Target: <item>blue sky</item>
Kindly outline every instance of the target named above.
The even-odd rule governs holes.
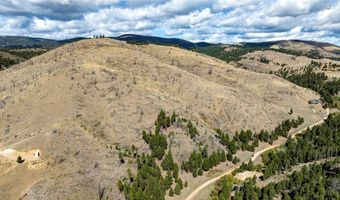
[[[18,35],[59,39],[63,39],[82,36],[89,37],[95,34],[104,34],[108,36],[116,36],[129,33],[167,37],[175,37],[197,42],[198,41],[225,43],[236,43],[246,41],[252,42],[291,39],[297,39],[322,41],[340,45],[340,0],[213,0],[127,0],[123,1],[115,0],[0,0],[0,35]]]

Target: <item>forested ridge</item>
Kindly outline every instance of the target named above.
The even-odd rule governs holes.
[[[314,72],[314,68],[317,67],[318,63],[313,61],[310,65],[306,66],[303,72],[301,73],[297,73],[289,74],[288,71],[284,71],[280,70],[277,74],[282,77],[292,82],[293,83],[303,87],[311,89],[315,91],[321,95],[323,101],[327,103],[328,105],[332,106],[333,102],[333,96],[337,95],[340,90],[340,79],[335,79],[329,80],[329,78],[322,72]]]
[[[13,58],[4,57],[0,55],[0,71],[10,67],[11,66],[17,64],[22,61],[27,60],[31,58],[42,54],[46,52],[46,50],[34,50],[26,49],[28,50],[6,49],[0,49],[0,51],[5,52],[9,54],[14,55]]]
[[[0,56],[0,71],[5,69],[13,65],[18,63],[19,61],[14,59],[6,58]]]
[[[293,165],[322,159],[336,156],[340,156],[340,114],[331,114],[326,120],[324,124],[316,126],[311,129],[307,129],[304,134],[300,136],[295,139],[289,138],[284,147],[274,151],[272,151],[267,155],[263,157],[264,168],[263,169],[263,178],[265,179],[276,173],[289,169]]]
[[[326,58],[316,50],[311,50],[308,52],[304,52],[296,50],[280,48],[271,48],[271,45],[266,44],[262,45],[260,44],[254,44],[232,45],[213,45],[205,47],[194,48],[193,51],[201,53],[220,59],[228,63],[233,61],[236,62],[241,60],[243,56],[249,53],[257,51],[274,51],[290,55],[299,56],[305,56],[312,59],[319,59]],[[269,60],[263,58],[258,61],[269,64]],[[331,57],[325,57],[332,60],[340,61],[340,58]]]

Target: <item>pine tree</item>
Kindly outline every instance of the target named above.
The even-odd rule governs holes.
[[[177,178],[177,182],[182,190],[184,187],[183,186],[183,182],[181,178],[179,178],[178,180]]]
[[[251,171],[255,168],[254,167],[252,160],[250,159],[247,166],[248,169],[247,170]]]
[[[231,152],[229,151],[227,155],[227,159],[228,161],[232,161],[233,158]]]
[[[175,113],[174,111],[171,117],[171,124],[175,124],[173,123],[176,122],[176,117],[177,117]]]
[[[168,171],[167,174],[163,180],[162,178],[161,185],[163,186],[164,190],[167,190],[171,187],[172,183],[172,175],[170,171]]]
[[[192,172],[193,177],[196,178],[197,176],[197,169],[194,169]]]
[[[169,196],[172,197],[174,196],[174,191],[171,187],[169,191]]]
[[[231,140],[233,141],[230,143],[229,149],[232,154],[236,154],[237,150],[237,146],[235,140]]]
[[[208,171],[210,168],[210,162],[208,158],[207,158],[205,159],[204,159],[202,164],[202,168],[204,171]]]
[[[291,108],[289,112],[290,115],[294,114],[293,113],[293,109]]]
[[[176,164],[178,163],[175,163],[173,171],[173,177],[175,180],[178,179],[179,169],[178,165]]]
[[[233,164],[236,164],[240,161],[239,158],[238,158],[235,156],[232,161]]]
[[[291,200],[290,196],[288,195],[290,194],[284,193],[283,196],[282,200]]]
[[[173,170],[175,166],[175,165],[172,155],[171,150],[169,150],[169,151],[165,156],[164,160],[162,161],[161,165],[164,171],[165,170]]]
[[[203,171],[202,168],[199,168],[198,173],[199,176],[202,176],[203,175]]]
[[[220,163],[221,162],[225,162],[226,160],[226,155],[224,151],[225,150],[220,149],[219,152]]]
[[[181,186],[177,183],[175,187],[174,193],[177,195],[180,195],[181,193]]]
[[[201,153],[203,158],[207,158],[208,156],[208,147],[209,146],[205,145],[202,150]]]
[[[24,158],[23,160],[21,156],[18,156],[17,159],[17,163],[21,164],[22,163],[25,161]]]
[[[171,125],[171,120],[169,116],[167,116],[166,119],[166,127],[170,127]]]
[[[124,186],[122,181],[120,180],[118,180],[117,185],[118,188],[121,193],[124,189]]]

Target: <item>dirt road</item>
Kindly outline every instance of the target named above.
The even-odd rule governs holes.
[[[203,189],[209,185],[215,182],[224,176],[227,175],[231,174],[232,171],[236,169],[241,165],[239,164],[237,165],[220,175],[214,178],[207,181],[201,185],[189,194],[189,196],[184,200],[190,200],[195,198],[192,198],[196,195]],[[283,141],[282,143],[274,145],[269,146],[266,148],[255,153],[251,158],[252,161],[256,160],[257,158],[265,152],[269,150],[273,149],[283,144]],[[306,130],[308,127],[311,128],[313,127],[321,124],[325,122],[323,121],[327,118],[329,114],[329,110],[327,107],[326,113],[326,117],[318,122],[311,125],[298,131],[293,133],[292,135],[293,139],[297,134],[299,134]]]

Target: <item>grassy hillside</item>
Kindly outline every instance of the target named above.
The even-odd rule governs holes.
[[[193,49],[194,51],[206,54],[210,56],[218,58],[227,62],[236,62],[241,60],[244,55],[257,51],[274,51],[282,53],[299,57],[304,56],[313,59],[319,59],[326,58],[331,60],[340,61],[340,54],[336,51],[340,50],[340,47],[335,46],[330,44],[326,46],[326,44],[322,43],[312,42],[298,41],[292,40],[294,41],[279,41],[271,42],[249,43],[243,43],[239,45],[219,45],[221,44],[205,47],[198,47]],[[325,50],[324,47],[333,47],[333,50]]]
[[[144,197],[152,195],[158,199],[168,198],[173,189],[174,199],[183,199],[199,185],[208,179],[248,159],[256,152],[266,147],[269,143],[283,140],[290,130],[298,126],[304,127],[319,121],[326,112],[320,105],[309,105],[308,100],[319,96],[315,93],[297,86],[276,76],[239,69],[222,61],[194,52],[170,46],[148,45],[134,45],[106,38],[83,40],[56,48],[22,63],[11,69],[0,72],[0,115],[5,119],[0,121],[0,150],[15,149],[21,152],[28,152],[33,149],[40,149],[42,157],[33,161],[11,160],[0,157],[0,194],[6,199],[101,199],[124,199],[124,195]],[[216,136],[217,129],[221,131],[220,137]],[[305,119],[296,121],[299,115]]]

